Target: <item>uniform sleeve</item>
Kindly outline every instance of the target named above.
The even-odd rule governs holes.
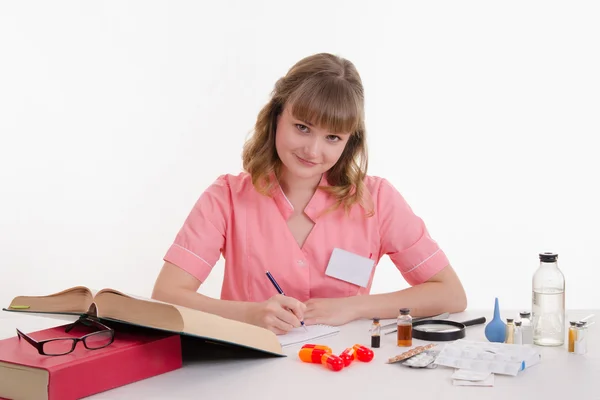
[[[382,253],[387,254],[409,284],[413,286],[423,283],[447,266],[449,262],[444,252],[431,237],[422,219],[416,215],[400,193],[387,180],[382,179],[378,193],[377,206],[381,239]]]
[[[193,207],[169,249],[164,257],[164,261],[169,262],[181,268],[203,282],[208,276],[214,266],[224,251],[227,227],[231,210],[231,204],[230,187],[225,177],[221,176],[203,192]]]

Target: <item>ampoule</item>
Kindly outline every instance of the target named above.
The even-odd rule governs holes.
[[[514,344],[518,344],[521,345],[522,343],[522,325],[521,327],[522,322],[520,321],[515,321],[514,324],[515,324],[514,333]]]
[[[380,346],[380,339],[381,327],[379,318],[374,318],[373,321],[371,329],[371,347],[375,348],[379,348]]]
[[[408,347],[412,346],[412,317],[408,308],[400,308],[400,314],[397,319],[397,346],[402,347]]]
[[[514,325],[513,321],[515,321],[511,318],[507,318],[506,331],[506,338],[505,343],[512,344],[514,343]]]

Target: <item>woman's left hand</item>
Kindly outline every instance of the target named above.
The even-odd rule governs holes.
[[[306,309],[304,312],[304,323],[307,325],[322,324],[334,326],[343,325],[356,319],[355,313],[353,309],[350,305],[350,298],[316,298],[305,301]]]

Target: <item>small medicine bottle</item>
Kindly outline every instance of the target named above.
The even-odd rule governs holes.
[[[380,341],[381,327],[379,318],[374,318],[373,321],[371,329],[371,347],[375,348],[379,348],[380,346]]]
[[[521,324],[522,340],[522,344],[533,344],[533,328],[531,320],[531,313],[527,311],[521,311],[520,314]]]
[[[518,344],[521,345],[522,343],[522,322],[520,321],[515,321],[514,323],[515,327],[514,330],[514,344]]]
[[[570,326],[568,332],[568,352],[570,353],[574,353],[575,351],[575,342],[577,339],[577,322],[575,321],[570,321]]]
[[[514,342],[514,325],[513,321],[515,321],[511,318],[507,318],[506,331],[506,338],[505,343],[509,344],[513,344]]]
[[[575,354],[586,354],[587,350],[587,329],[586,322],[578,321],[576,324],[576,338],[574,346],[574,350]]]
[[[400,313],[397,319],[397,346],[402,347],[408,347],[412,346],[412,317],[408,308],[401,308]]]

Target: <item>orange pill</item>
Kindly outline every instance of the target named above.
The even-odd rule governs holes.
[[[310,344],[306,344],[301,347],[303,348],[309,348],[322,349],[327,351],[331,353],[332,351],[330,347],[324,345]]]
[[[300,359],[304,362],[311,363],[322,363],[322,356],[325,354],[330,354],[332,349],[310,348],[301,348],[298,354]]]

